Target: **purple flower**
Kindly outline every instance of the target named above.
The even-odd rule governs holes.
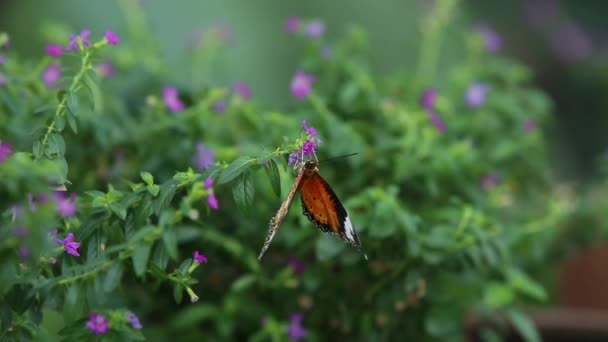
[[[163,101],[168,108],[173,112],[178,112],[183,110],[184,106],[183,102],[179,98],[179,94],[177,88],[169,86],[165,86],[163,89]]]
[[[288,332],[289,338],[295,341],[305,338],[308,334],[307,330],[302,326],[302,322],[304,317],[302,313],[292,313],[289,317],[289,321]]]
[[[537,125],[535,121],[531,119],[529,119],[525,121],[523,125],[523,128],[525,132],[531,132],[536,129]]]
[[[301,99],[307,97],[311,93],[312,89],[312,85],[314,81],[314,76],[306,74],[300,71],[297,71],[292,79],[290,87],[292,95],[297,98]]]
[[[552,41],[551,46],[558,58],[559,58],[566,63],[572,63],[577,62],[588,57],[592,54],[593,46],[592,42],[588,34],[577,25],[573,23],[566,23],[557,29],[552,35]]]
[[[79,51],[78,38],[82,39],[82,43],[84,47],[90,47],[91,45],[90,41],[88,41],[88,38],[91,32],[87,29],[82,29],[79,35],[70,35],[69,38],[69,42],[67,46],[66,47],[66,51]]]
[[[234,86],[234,89],[235,93],[245,100],[246,100],[252,97],[252,92],[250,88],[245,82],[241,81],[237,81]]]
[[[425,90],[421,98],[421,103],[428,115],[431,121],[436,127],[439,132],[445,132],[445,125],[439,116],[434,110],[436,99],[438,94],[435,88],[429,88]]]
[[[199,254],[201,253],[197,250],[196,249],[193,253],[193,260],[198,263],[200,264],[203,263],[207,263],[208,261],[207,257],[205,255]]]
[[[107,78],[111,77],[114,73],[114,67],[111,63],[107,62],[109,63],[103,63],[95,65],[95,67],[99,75],[103,78]]]
[[[134,329],[142,329],[142,327],[141,323],[138,318],[133,312],[129,311],[127,313],[127,319],[128,321]]]
[[[323,22],[319,20],[313,20],[308,23],[305,29],[305,34],[310,38],[317,38],[321,36],[324,32],[325,28],[325,26]]]
[[[292,16],[290,17],[289,17],[285,20],[284,25],[285,30],[289,33],[297,33],[300,29],[300,20],[298,17]]]
[[[6,57],[4,55],[0,55],[0,65],[5,63],[6,61]]]
[[[115,32],[111,31],[106,31],[105,36],[106,41],[111,45],[117,45],[120,41],[118,37]]]
[[[214,181],[213,177],[209,177],[205,180],[204,185],[205,189],[210,190],[208,189],[212,189]]]
[[[98,314],[94,312],[90,312],[89,319],[89,321],[87,321],[86,326],[93,331],[96,335],[100,335],[105,333],[108,329],[109,327],[109,323],[107,319],[101,315]]]
[[[213,150],[206,148],[204,144],[201,143],[197,143],[196,148],[196,154],[193,161],[197,168],[201,171],[212,165],[214,162],[214,156],[215,154]]]
[[[485,103],[487,93],[489,89],[488,85],[484,83],[480,83],[476,82],[471,84],[467,89],[465,95],[465,99],[468,105],[472,108],[477,108],[481,106]]]
[[[303,120],[301,124],[303,128],[312,139],[316,141],[320,141],[317,136],[317,132],[315,128],[312,126],[307,126],[306,121],[307,120]]]
[[[297,152],[292,152],[294,153],[290,153],[288,159],[288,165],[292,165],[296,164],[297,161],[298,163],[299,157],[299,153]]]
[[[303,145],[302,147],[302,151],[304,155],[309,156],[315,153],[316,153],[317,144],[310,140],[306,140]]]
[[[214,210],[218,210],[219,208],[219,203],[215,193],[212,193],[208,195],[207,200],[209,207]]]
[[[223,100],[217,100],[212,106],[213,111],[217,113],[223,113],[226,109],[227,105],[226,100],[222,99]]]
[[[2,163],[8,158],[12,151],[12,146],[10,142],[6,141],[2,141],[1,143],[0,141],[0,163]]]
[[[55,192],[56,208],[60,215],[66,218],[73,217],[76,211],[76,206],[75,202],[76,194],[71,194],[70,198],[66,198],[65,194],[59,191]]]
[[[80,243],[78,242],[73,241],[74,237],[74,233],[69,233],[63,241],[63,245],[66,252],[71,255],[76,256],[80,256],[77,249],[80,247]]]
[[[480,185],[483,190],[488,190],[497,186],[500,180],[499,176],[495,173],[491,173],[484,176],[480,179]]]
[[[62,72],[60,69],[59,65],[53,64],[51,64],[47,66],[47,68],[43,71],[42,78],[43,82],[48,86],[50,86],[57,81],[62,77]]]
[[[301,274],[304,272],[305,268],[305,266],[297,257],[293,256],[289,256],[287,262],[293,269],[296,274]]]
[[[19,249],[19,254],[20,258],[24,260],[28,258],[30,254],[30,251],[28,247],[24,245],[21,245]]]
[[[27,235],[29,231],[27,227],[18,227],[14,229],[13,230],[13,235],[22,237],[23,236]]]
[[[478,32],[480,33],[486,50],[492,52],[497,52],[501,48],[502,42],[502,38],[488,23],[483,23],[478,26]]]
[[[51,57],[57,58],[61,57],[61,56],[63,52],[62,46],[58,44],[54,44],[48,43],[45,46],[45,50],[47,54]]]

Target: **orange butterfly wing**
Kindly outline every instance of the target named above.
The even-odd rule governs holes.
[[[346,210],[343,206],[335,193],[324,179],[315,171],[308,175],[305,175],[300,186],[301,196],[304,215],[308,217],[318,228],[324,232],[333,234],[337,236],[342,240],[351,244],[361,250],[361,244]],[[364,253],[366,260],[368,258]]]

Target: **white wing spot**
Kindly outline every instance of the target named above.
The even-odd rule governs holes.
[[[344,224],[346,236],[349,241],[353,244],[356,244],[355,233],[354,228],[348,216],[345,219]]]

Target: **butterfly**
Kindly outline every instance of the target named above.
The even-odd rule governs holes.
[[[280,207],[274,217],[271,218],[269,225],[269,231],[258,257],[259,261],[263,257],[279,227],[286,216],[296,193],[300,191],[303,210],[304,215],[318,227],[321,231],[335,235],[342,240],[352,245],[362,252],[366,260],[368,259],[366,254],[361,251],[361,243],[346,210],[335,193],[326,181],[319,175],[318,162],[310,160],[304,163],[299,172],[285,200]]]

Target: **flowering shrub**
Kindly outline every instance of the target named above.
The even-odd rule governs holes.
[[[76,35],[55,29],[40,61],[22,61],[14,50],[2,49],[0,97],[0,211],[0,336],[15,340],[32,337],[77,340],[140,340],[147,336],[179,336],[184,339],[307,339],[368,337],[372,339],[440,339],[461,334],[462,321],[467,313],[493,317],[501,310],[530,341],[537,335],[521,310],[522,302],[546,300],[546,293],[525,270],[542,246],[534,242],[549,239],[564,214],[561,198],[551,196],[541,126],[551,107],[544,94],[529,86],[529,70],[498,55],[501,37],[486,23],[463,36],[468,46],[466,59],[444,71],[439,82],[434,82],[440,35],[448,24],[452,1],[439,3],[424,26],[419,69],[415,75],[377,76],[368,66],[368,48],[364,31],[354,29],[339,43],[324,39],[324,22],[291,17],[283,24],[286,31],[309,46],[285,93],[293,96],[293,110],[267,109],[255,100],[255,91],[241,80],[228,89],[189,80],[170,80],[164,63],[144,27],[132,28],[127,36],[82,30]],[[261,263],[257,258],[269,221],[293,182],[292,168],[306,159],[337,157],[355,152],[356,156],[319,164],[320,172],[344,202],[370,260],[332,236],[321,234],[294,206]],[[201,65],[221,53],[223,34],[207,35],[192,54],[191,65]],[[134,2],[129,10],[141,17]]]

